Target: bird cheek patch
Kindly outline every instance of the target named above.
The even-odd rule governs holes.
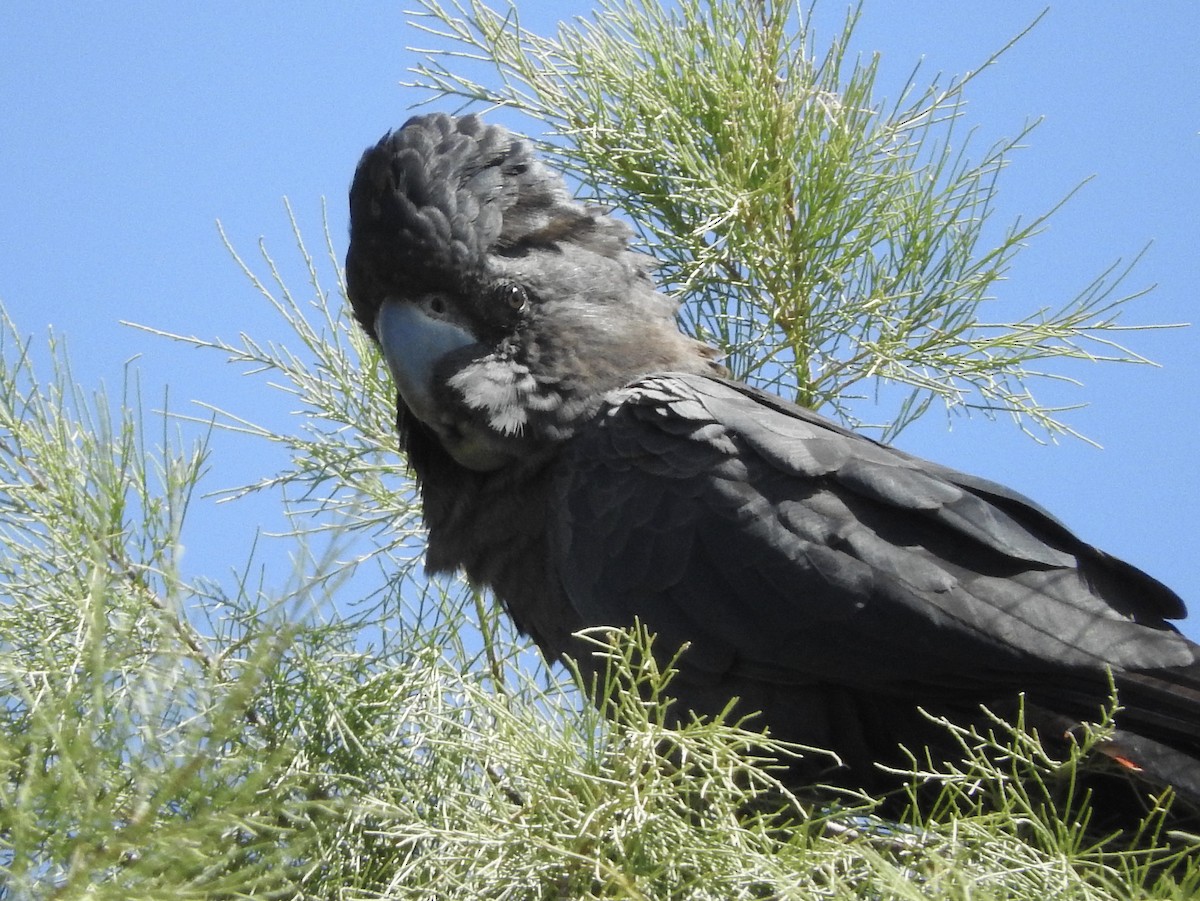
[[[481,412],[491,428],[503,435],[519,435],[527,425],[528,416],[521,402],[521,394],[517,382],[523,377],[509,365],[493,360],[475,361],[447,379],[447,386],[452,389],[468,409]],[[523,378],[530,378],[526,372]]]

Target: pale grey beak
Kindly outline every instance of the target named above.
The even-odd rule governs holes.
[[[467,347],[478,346],[478,342],[470,332],[447,318],[436,306],[436,296],[411,300],[386,299],[381,305],[375,320],[376,334],[398,390],[407,408],[436,434],[444,449],[464,467],[483,472],[494,470],[510,462],[514,456],[507,440],[463,414],[462,406],[448,403],[446,394],[437,394],[435,377],[437,366],[446,356]],[[450,373],[441,372],[440,377],[445,380]]]
[[[406,405],[416,417],[440,432],[442,421],[434,394],[434,367],[446,354],[476,343],[475,338],[462,327],[428,313],[423,303],[388,299],[382,303],[376,316],[375,331],[397,387]]]

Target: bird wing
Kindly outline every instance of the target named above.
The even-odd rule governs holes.
[[[731,675],[780,684],[837,684],[886,693],[972,692],[999,684],[1019,687],[1032,674],[1192,665],[1194,648],[1163,619],[1184,613],[1179,597],[1143,573],[1086,545],[1040,507],[1008,489],[905,454],[840,428],[816,414],[740,384],[702,376],[668,374],[646,378],[608,396],[606,406],[569,444],[556,477],[554,555],[566,595],[585,622],[626,625],[638,616],[669,648],[690,642],[686,665],[716,678]]]

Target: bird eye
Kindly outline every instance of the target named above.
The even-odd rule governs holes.
[[[524,287],[515,283],[505,283],[498,288],[499,299],[507,305],[512,311],[522,311],[527,307],[529,300],[528,293]]]

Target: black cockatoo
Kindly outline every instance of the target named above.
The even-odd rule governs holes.
[[[1104,753],[1151,789],[1167,785],[1200,802],[1200,649],[1168,623],[1186,613],[1179,596],[1143,572],[1083,542],[1041,507],[1001,485],[930,463],[848,431],[813,412],[727,378],[713,350],[678,331],[675,304],[654,289],[644,257],[630,250],[626,226],[570,199],[559,176],[534,157],[530,142],[472,116],[431,115],[412,119],[363,154],[350,189],[349,296],[358,321],[378,343],[397,383],[399,440],[422,491],[431,572],[463,570],[475,584],[488,587],[549,658],[571,653],[587,669],[589,654],[571,634],[589,626],[645,623],[664,650],[690,643],[671,689],[684,709],[714,715],[735,697],[779,738],[833,750],[842,762],[836,771],[800,775],[875,790],[884,778],[875,763],[904,764],[899,746],[943,754],[948,737],[917,708],[964,723],[978,720],[981,706],[1012,716],[1022,695],[1028,721],[1053,737],[1097,716],[1114,678],[1124,709]]]

